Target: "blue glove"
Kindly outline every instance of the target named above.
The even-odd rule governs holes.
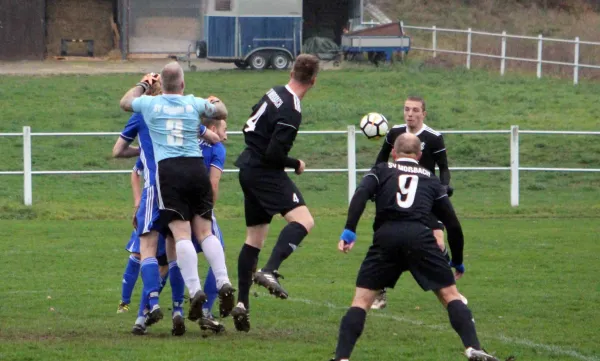
[[[450,265],[451,267],[456,269],[459,273],[465,273],[466,270],[464,264],[457,265],[452,262],[454,261],[450,261]]]
[[[353,232],[347,229],[345,229],[342,233],[340,237],[340,239],[344,241],[346,244],[350,244],[356,241],[356,236],[355,232]]]

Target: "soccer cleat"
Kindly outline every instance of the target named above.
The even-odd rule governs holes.
[[[145,321],[145,326],[148,327],[153,325],[160,321],[164,316],[162,310],[161,310],[159,305],[156,305],[147,313]]]
[[[250,329],[249,312],[245,307],[243,303],[238,302],[237,306],[231,311],[231,315],[233,319],[235,327],[239,331],[245,332],[249,332]]]
[[[191,321],[196,321],[202,317],[202,305],[207,301],[207,297],[205,293],[200,289],[190,300],[190,308],[188,318]]]
[[[278,281],[278,278],[284,278],[277,270],[270,272],[266,272],[261,269],[254,274],[254,282],[268,289],[271,294],[279,298],[284,299],[288,299],[288,294]]]
[[[182,336],[186,331],[184,318],[181,314],[180,312],[174,312],[172,320],[173,327],[172,328],[172,335],[175,336]]]
[[[500,360],[484,351],[485,350],[477,350],[473,348],[470,347],[465,350],[465,354],[467,357],[469,361],[500,361]]]
[[[146,327],[144,323],[144,317],[138,317],[132,329],[132,334],[137,335],[145,335],[147,332]]]
[[[383,290],[380,290],[373,303],[371,307],[371,309],[376,309],[374,310],[386,308],[387,303],[387,294],[385,289],[381,289]]]
[[[218,293],[219,301],[219,309],[221,318],[227,317],[231,312],[235,305],[234,294],[235,290],[230,283],[225,283],[221,288]]]
[[[214,316],[209,311],[205,309],[204,311],[203,309],[203,315],[199,322],[199,323],[201,330],[208,330],[218,334],[225,331],[225,327],[222,324],[215,320]]]
[[[117,312],[118,314],[121,313],[128,312],[129,310],[129,304],[122,301],[121,301],[118,306]]]

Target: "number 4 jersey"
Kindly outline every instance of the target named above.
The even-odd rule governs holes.
[[[300,100],[289,86],[279,86],[270,89],[252,109],[252,113],[243,129],[246,147],[235,163],[240,168],[268,168],[272,169],[297,168],[299,161],[287,155],[292,147],[301,123],[301,113]]]
[[[446,191],[436,176],[419,164],[416,160],[409,158],[401,158],[393,163],[381,163],[374,167],[365,177],[374,177],[378,182],[369,182],[372,186],[375,194],[376,212],[374,230],[386,221],[417,221],[427,225],[431,213],[438,204],[446,203],[437,201],[447,197]]]

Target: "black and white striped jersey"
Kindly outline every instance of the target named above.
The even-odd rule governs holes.
[[[299,162],[288,156],[294,142],[302,120],[300,100],[290,87],[286,86],[278,86],[270,89],[252,109],[252,114],[245,124],[243,130],[246,147],[236,162],[236,166],[241,168],[248,167],[271,168],[281,169],[285,167],[296,168]]]

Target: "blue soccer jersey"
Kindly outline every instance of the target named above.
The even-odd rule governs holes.
[[[144,187],[155,186],[156,165],[154,157],[154,150],[148,128],[144,121],[143,116],[139,113],[134,113],[130,118],[120,135],[125,141],[132,142],[137,136],[140,147],[140,156],[137,162],[141,162],[142,166],[140,168],[136,162],[137,169],[144,169]]]
[[[204,160],[206,166],[209,173],[211,167],[215,167],[221,171],[223,171],[226,158],[226,149],[222,143],[211,144],[203,140],[199,140],[199,144]]]
[[[158,96],[142,96],[135,99],[132,103],[133,110],[142,114],[150,133],[154,150],[155,161],[158,162],[164,159],[179,157],[202,157],[197,136],[200,129],[200,135],[205,134],[206,128],[200,122],[200,116],[212,116],[216,110],[215,106],[206,100],[192,95],[163,94]]]

